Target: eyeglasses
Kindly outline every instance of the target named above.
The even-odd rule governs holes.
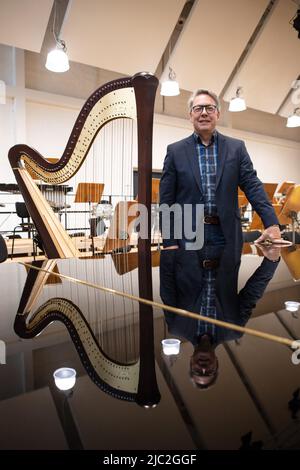
[[[217,107],[216,105],[197,105],[192,107],[192,111],[196,114],[202,114],[205,108],[206,113],[208,114],[212,114],[216,111]]]

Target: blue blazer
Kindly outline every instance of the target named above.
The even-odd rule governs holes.
[[[278,220],[265,192],[263,185],[257,175],[243,141],[223,135],[217,132],[218,146],[218,154],[216,188],[216,204],[221,226],[226,242],[242,244],[242,234],[240,216],[238,205],[238,186],[244,191],[251,205],[261,218],[265,227],[278,224]],[[204,204],[204,199],[195,140],[193,134],[189,137],[168,146],[160,184],[160,204],[172,205],[177,202],[182,208],[185,203],[194,206],[198,204]],[[174,244],[183,245],[182,241],[175,239],[174,235],[173,218],[171,224],[171,235],[169,239],[164,239],[164,246],[170,246]],[[195,220],[193,220],[193,229],[195,230]]]

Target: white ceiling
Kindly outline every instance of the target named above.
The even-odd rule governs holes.
[[[63,31],[64,39],[68,45],[68,52],[71,60],[122,73],[132,75],[139,71],[148,71],[154,73],[156,69],[183,7],[185,0],[90,0],[73,0],[68,17],[65,23]]]
[[[0,0],[0,43],[3,44],[29,50],[36,52],[40,52],[53,3],[53,0]]]
[[[186,24],[169,62],[171,66],[176,72],[181,88],[188,90],[193,90],[197,88],[209,88],[219,95],[222,90],[234,67],[245,47],[250,36],[254,30],[268,3],[268,0],[201,0],[195,4],[192,14]]]
[[[300,91],[289,96],[292,83],[300,74],[300,41],[295,30],[289,22],[296,13],[298,6],[296,0],[277,0],[253,43],[249,46],[249,42],[270,0],[196,0],[189,16],[183,27],[163,74],[167,75],[169,63],[175,71],[182,89],[190,91],[198,87],[211,89],[218,93],[222,92],[226,102],[234,95],[237,86],[242,86],[249,107],[265,112],[287,116],[300,104]],[[157,69],[175,26],[178,22],[185,0],[70,0],[61,35],[66,42],[70,60],[128,75],[145,70],[153,72]],[[41,50],[54,0],[0,0],[0,43],[14,46],[36,52]]]
[[[297,8],[296,4],[291,0],[279,0],[265,26],[250,52],[247,58],[243,63],[234,86],[230,87],[224,98],[228,101],[235,93],[234,88],[238,82],[244,88],[248,106],[257,109],[271,113],[276,113],[289,92],[292,83],[298,76],[300,72],[300,41],[297,37],[297,33],[289,23]]]

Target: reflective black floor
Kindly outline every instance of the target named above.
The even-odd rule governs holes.
[[[0,420],[0,449],[7,449],[247,449],[300,449],[300,365],[290,346],[217,325],[182,316],[162,308],[140,307],[135,297],[139,297],[137,257],[134,252],[95,259],[50,261],[36,264],[34,269],[17,263],[0,265],[1,296],[0,317]],[[199,253],[191,252],[152,252],[153,299],[176,308],[186,309],[214,319],[293,340],[300,338],[299,311],[289,311],[285,306],[286,301],[300,302],[300,246],[282,249],[280,261],[269,259],[253,245],[244,244],[242,257],[231,247]],[[53,372],[62,367],[74,368],[77,373],[76,383],[70,391],[60,391],[54,383]],[[182,339],[179,355],[164,355],[160,341],[166,337]],[[112,289],[114,293],[95,288],[92,284]]]

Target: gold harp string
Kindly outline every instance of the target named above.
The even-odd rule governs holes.
[[[228,322],[226,322],[204,316],[198,313],[191,312],[187,310],[174,307],[126,293],[118,291],[114,289],[98,285],[69,276],[56,273],[52,274],[72,282],[85,285],[117,296],[121,296],[155,308],[166,310],[182,316],[198,320],[202,320],[208,323],[214,324],[220,327],[224,327],[224,328],[237,331],[264,339],[283,344],[295,349],[295,345],[296,341],[268,333],[246,327],[244,327]],[[48,272],[47,270],[39,268],[23,262],[18,263],[22,265],[31,267],[37,270]]]

